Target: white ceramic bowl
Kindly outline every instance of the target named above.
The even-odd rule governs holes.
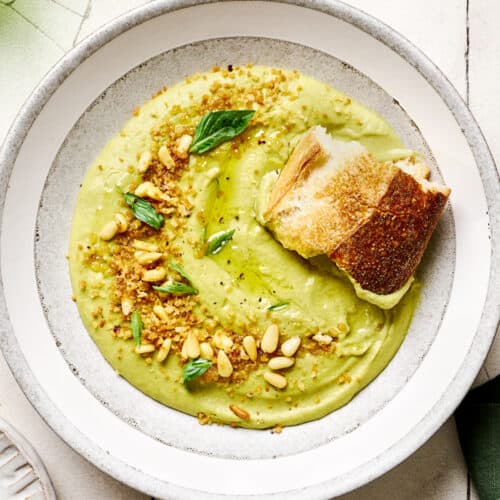
[[[468,110],[446,79],[421,53],[389,28],[362,13],[337,2],[232,2],[214,3],[158,1],[134,11],[112,22],[71,51],[44,79],[21,112],[9,134],[0,158],[2,216],[0,261],[3,290],[0,306],[5,331],[0,343],[17,380],[42,416],[68,443],[102,469],[134,487],[157,497],[271,496],[275,498],[330,497],[363,485],[407,457],[443,423],[464,395],[479,370],[493,338],[498,315],[498,178],[488,147]],[[117,377],[85,332],[72,301],[65,256],[75,197],[87,166],[138,105],[163,86],[211,66],[250,62],[293,67],[330,83],[382,113],[401,134],[406,144],[425,153],[435,176],[453,188],[450,207],[446,210],[419,272],[425,291],[408,335],[400,351],[382,374],[345,407],[318,421],[286,429],[281,435],[216,426],[202,427],[192,418],[160,405]]]

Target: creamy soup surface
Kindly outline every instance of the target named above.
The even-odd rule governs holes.
[[[170,407],[197,416],[201,423],[218,422],[253,428],[293,425],[316,419],[346,404],[385,368],[403,341],[418,299],[419,284],[416,280],[398,305],[386,311],[357,297],[350,282],[327,258],[304,259],[282,247],[257,220],[262,177],[270,171],[282,169],[300,136],[313,125],[323,125],[335,139],[359,141],[378,160],[397,160],[410,155],[390,125],[379,115],[330,86],[294,71],[248,65],[197,74],[159,93],[137,110],[118,135],[110,140],[88,171],[78,197],[71,231],[69,261],[75,300],[85,326],[102,353],[116,371],[143,392]],[[202,117],[215,110],[255,110],[245,131],[204,153],[189,153],[190,142]],[[136,218],[124,193],[139,193],[164,220],[158,230]],[[271,344],[278,330],[278,344],[274,352],[266,352],[266,342]],[[187,363],[191,370],[185,383]]]

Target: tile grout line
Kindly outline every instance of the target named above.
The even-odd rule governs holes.
[[[469,73],[470,67],[469,63],[470,49],[470,0],[466,0],[466,39],[465,62],[465,68],[466,90],[466,94],[465,98],[468,107],[470,104],[470,84]],[[468,469],[467,472],[467,480],[466,499],[471,500],[471,479],[470,474]],[[485,366],[484,369],[488,379],[490,378]]]
[[[73,41],[72,46],[73,48],[76,44],[81,31],[84,23],[88,18],[91,10],[91,0],[88,0],[86,8],[82,17],[78,28],[74,38]]]
[[[41,28],[28,18],[16,9],[14,5],[14,1],[8,4],[4,4],[5,6],[9,8],[19,16],[25,21],[35,28],[37,31],[43,35],[52,42],[61,50],[62,50],[64,54],[66,51],[62,46],[47,33],[41,29]]]
[[[465,67],[466,89],[466,102],[469,107],[470,101],[470,90],[469,67],[470,45],[470,0],[466,0],[466,39],[465,62]]]
[[[81,18],[83,16],[80,13],[65,5],[59,0],[50,0],[50,1],[64,9],[76,15]],[[16,0],[12,0],[14,1]]]
[[[470,0],[466,0],[466,20],[465,18],[466,37],[465,66],[466,93],[465,98],[468,107],[470,103],[470,83],[469,74],[470,38]],[[466,500],[471,500],[471,479],[470,474],[468,469],[466,474],[467,481],[466,496]],[[489,375],[485,367],[484,368],[488,379],[489,379]]]

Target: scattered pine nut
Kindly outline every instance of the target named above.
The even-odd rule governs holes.
[[[210,360],[213,359],[214,353],[213,349],[210,344],[206,342],[202,342],[200,345],[200,355],[202,358]]]
[[[315,334],[312,338],[313,338],[313,340],[320,344],[327,345],[331,344],[332,340],[333,342],[333,337],[329,336],[331,335],[319,334]]]
[[[181,350],[181,356],[183,359],[187,359],[188,358],[187,351],[187,343],[185,342],[183,342]]]
[[[295,362],[293,358],[282,356],[277,356],[279,357],[272,358],[268,363],[268,367],[272,370],[279,370],[288,368],[292,366],[293,366],[294,362]]]
[[[269,384],[278,389],[284,389],[287,385],[287,381],[285,377],[277,373],[266,371],[264,374],[264,378]]]
[[[175,163],[171,155],[167,146],[163,145],[164,146],[161,146],[158,152],[158,156],[161,162],[165,167],[169,168],[173,168],[175,165]]]
[[[219,350],[217,360],[217,368],[219,376],[226,378],[230,377],[233,372],[233,367],[230,360],[227,355],[223,350]]]
[[[163,281],[166,276],[166,271],[165,269],[161,267],[157,267],[157,268],[149,270],[144,271],[142,278],[143,281],[155,283],[156,282]]]
[[[99,236],[102,240],[107,241],[108,241],[114,238],[118,232],[118,224],[113,220],[104,225],[99,234]]]
[[[144,241],[139,240],[135,239],[137,240],[133,240],[132,245],[134,249],[141,250],[151,252],[156,252],[158,251],[158,247],[156,244]]]
[[[213,338],[214,343],[217,348],[220,349],[224,350],[226,353],[230,351],[233,345],[233,342],[231,338],[224,334],[217,333]]]
[[[158,252],[150,252],[139,250],[135,252],[134,253],[134,257],[137,262],[142,265],[148,265],[153,263],[159,260],[163,255],[162,253]]]
[[[153,311],[156,316],[161,320],[165,322],[169,321],[168,320],[168,316],[165,309],[162,305],[161,305],[158,304],[153,307]]]
[[[279,330],[277,325],[273,324],[268,327],[263,336],[261,342],[261,348],[263,352],[268,353],[273,353],[277,348],[279,340]]]
[[[125,298],[125,299],[122,300],[121,305],[122,312],[124,316],[127,316],[131,314],[133,305],[130,299]]]
[[[200,356],[200,345],[197,337],[194,332],[189,332],[185,341],[187,358],[195,359]]]
[[[155,346],[151,344],[143,344],[139,346],[138,345],[135,349],[135,352],[138,354],[145,354],[153,352],[156,350]]]
[[[189,149],[191,145],[193,139],[192,136],[188,135],[189,134],[184,134],[177,140],[176,145],[175,152],[179,157],[183,158],[187,157]]]
[[[243,346],[244,349],[251,361],[256,361],[257,357],[257,348],[255,338],[252,336],[245,336],[242,342]]]
[[[148,181],[143,183],[138,186],[134,192],[136,196],[145,197],[158,201],[165,199],[165,196],[161,190],[151,182]]]
[[[249,420],[250,416],[250,414],[246,411],[239,407],[235,405],[230,405],[229,407],[232,412],[238,417],[244,420]]]
[[[288,339],[284,342],[282,343],[281,348],[281,352],[286,356],[290,357],[294,356],[300,346],[301,342],[301,338],[297,336],[295,336]]]
[[[158,362],[162,363],[167,358],[170,351],[171,345],[171,339],[165,339],[157,355],[157,358]]]
[[[150,151],[146,150],[141,155],[139,159],[137,168],[140,173],[145,173],[148,169],[152,160],[152,155]]]

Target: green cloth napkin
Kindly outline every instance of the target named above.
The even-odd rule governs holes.
[[[459,437],[471,477],[481,500],[500,500],[500,376],[487,383],[471,391],[459,407],[455,414]]]

